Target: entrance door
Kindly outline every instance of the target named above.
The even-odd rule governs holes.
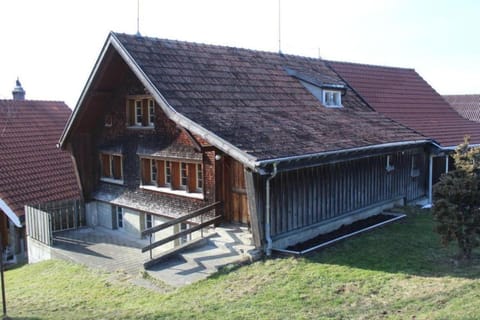
[[[224,173],[225,181],[224,179],[225,199],[225,210],[226,220],[232,222],[237,222],[247,224],[250,222],[248,209],[246,188],[244,172],[244,166],[240,163],[228,157],[224,157]]]

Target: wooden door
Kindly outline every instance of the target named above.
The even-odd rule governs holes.
[[[224,162],[224,172],[225,210],[226,221],[235,222],[248,224],[250,222],[249,217],[247,198],[245,179],[244,172],[244,168],[242,164],[230,158],[225,157]]]

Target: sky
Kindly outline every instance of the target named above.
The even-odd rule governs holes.
[[[110,31],[133,34],[137,33],[137,1],[139,2],[139,30],[142,35],[147,36],[278,52],[280,48],[283,53],[370,64],[414,68],[439,94],[457,94],[480,93],[480,1],[474,0],[361,0],[280,0],[280,15],[279,0],[0,0],[0,99],[11,99],[11,92],[18,76],[26,92],[26,99],[65,101],[70,108],[74,108]]]

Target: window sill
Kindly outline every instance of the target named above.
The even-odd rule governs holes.
[[[159,192],[186,197],[191,198],[203,200],[205,198],[204,197],[203,193],[197,193],[199,192],[191,193],[187,192],[184,190],[173,190],[167,187],[159,187],[148,185],[143,185],[139,187],[142,189]]]
[[[101,176],[100,181],[114,184],[123,185],[124,183],[123,179],[116,179],[104,177],[102,177]]]
[[[153,124],[152,125],[144,126],[138,125],[128,126],[127,124],[127,129],[140,130],[153,130],[155,128]]]

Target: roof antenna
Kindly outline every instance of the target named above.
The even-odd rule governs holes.
[[[281,48],[281,0],[278,0],[278,46],[279,54],[281,54],[282,53]]]
[[[139,36],[140,38],[141,35],[139,30],[140,22],[139,23],[140,19],[139,9],[140,5],[139,4],[140,0],[137,0],[137,29],[136,36]]]

